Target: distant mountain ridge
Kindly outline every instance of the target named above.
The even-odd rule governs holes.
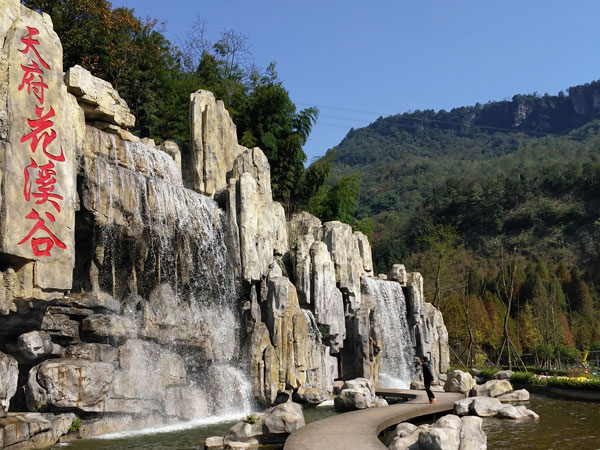
[[[351,130],[339,145],[328,151],[324,159],[332,163],[331,182],[351,173],[361,172],[361,193],[356,218],[373,217],[375,222],[374,245],[377,259],[382,266],[395,257],[404,257],[415,250],[415,224],[429,222],[450,224],[456,227],[474,249],[481,249],[488,239],[501,235],[517,241],[522,248],[531,248],[535,245],[548,249],[568,246],[576,254],[583,245],[581,235],[566,234],[569,224],[552,231],[537,227],[537,238],[529,238],[534,223],[560,223],[577,219],[577,231],[594,234],[593,217],[600,218],[600,211],[578,184],[585,183],[576,177],[568,191],[556,188],[557,178],[566,177],[566,169],[580,175],[585,165],[588,175],[598,162],[600,143],[600,80],[589,83],[569,88],[568,94],[548,95],[516,95],[508,100],[438,111],[428,110],[410,112],[378,119],[367,127]],[[490,189],[493,180],[503,189],[513,182],[512,190],[528,194],[505,202],[512,194],[508,193],[501,199],[504,203],[492,226],[485,220],[472,224],[469,214],[459,215],[455,196],[462,195],[462,207],[486,215],[486,208],[497,210],[491,196],[476,205],[468,190]],[[583,212],[563,215],[561,220],[552,212],[539,210],[546,208],[563,210],[582,203]],[[523,209],[537,217],[527,221],[517,217]],[[400,236],[393,245],[389,243],[390,233]],[[547,206],[531,207],[540,202]]]

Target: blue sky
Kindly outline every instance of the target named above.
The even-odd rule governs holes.
[[[231,29],[248,36],[254,61],[264,68],[272,61],[277,62],[277,71],[292,99],[299,108],[315,105],[320,108],[320,117],[305,148],[309,161],[339,143],[351,127],[357,128],[369,124],[378,117],[419,109],[446,109],[508,98],[519,93],[554,94],[571,86],[600,79],[600,2],[596,0],[561,1],[547,0],[456,0],[374,0],[370,2],[350,0],[257,0],[251,1],[229,0],[194,1],[190,0],[112,0],[113,5],[133,8],[138,17],[151,17],[166,21],[165,34],[173,42],[184,39],[197,15],[205,20],[209,39],[216,40],[221,31]]]

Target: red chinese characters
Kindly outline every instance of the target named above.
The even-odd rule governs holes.
[[[66,249],[66,245],[57,238],[46,226],[45,222],[33,208],[30,213],[25,217],[28,219],[36,220],[36,223],[26,237],[17,244],[21,245],[31,239],[31,244],[33,252],[36,257],[47,256],[51,256],[50,251],[55,245],[62,249]],[[55,222],[54,216],[47,212],[45,214],[47,219],[51,222]],[[33,237],[37,231],[41,231],[47,236],[41,237]]]
[[[45,105],[46,93],[51,90],[44,78],[51,69],[49,65],[41,56],[38,47],[40,46],[39,29],[27,26],[27,32],[20,40],[25,46],[18,51],[31,58],[27,64],[21,64],[23,75],[18,91],[25,93],[34,100],[34,117],[26,119],[28,130],[20,137],[20,142],[27,145],[33,155],[41,146],[41,153],[37,153],[36,159],[30,158],[30,164],[24,168],[23,198],[25,202],[36,204],[36,209],[32,208],[25,218],[34,222],[29,232],[17,245],[23,245],[29,242],[34,255],[38,257],[50,257],[53,247],[64,250],[66,246],[51,229],[56,222],[55,214],[61,214],[61,204],[64,198],[57,190],[57,167],[55,163],[65,163],[64,151],[59,144],[57,133],[54,129],[56,113],[52,105]],[[51,210],[38,212],[38,208],[46,208]]]

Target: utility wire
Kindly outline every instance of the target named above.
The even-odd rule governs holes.
[[[403,120],[411,120],[417,122],[429,122],[457,126],[467,127],[514,133],[522,133],[541,136],[566,137],[568,136],[564,134],[542,132],[530,130],[497,127],[491,126],[472,124],[461,122],[446,121],[437,119],[421,117],[407,117],[402,114],[392,114],[387,117],[401,116],[399,118]],[[378,113],[331,106],[310,104],[303,102],[296,102],[300,105],[310,105],[315,106],[320,109],[322,108],[363,114],[367,114],[379,117],[384,117],[384,113]],[[367,119],[348,117],[331,116],[323,115],[323,117],[345,120],[359,121]],[[340,124],[320,123],[324,125],[343,127],[344,125]],[[411,113],[403,113],[407,115]]]

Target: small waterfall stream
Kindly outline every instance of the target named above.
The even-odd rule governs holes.
[[[88,173],[95,175],[96,184],[89,198],[95,209],[103,214],[100,239],[108,260],[100,270],[101,288],[110,292],[111,287],[107,279],[111,277],[113,295],[126,302],[134,295],[138,304],[128,305],[128,314],[135,314],[138,337],[159,343],[185,360],[189,385],[205,392],[209,416],[239,416],[252,410],[252,388],[247,376],[240,368],[245,366],[241,358],[238,332],[241,328],[236,302],[238,297],[233,270],[225,243],[224,214],[214,200],[185,188],[174,162],[167,154],[148,146],[126,142],[119,149],[111,135],[112,152],[89,161]]]
[[[368,292],[376,302],[380,309],[380,313],[384,348],[380,365],[379,382],[380,387],[408,389],[412,380],[417,378],[414,365],[415,354],[412,339],[407,320],[407,309],[404,294],[399,283],[366,277]]]

